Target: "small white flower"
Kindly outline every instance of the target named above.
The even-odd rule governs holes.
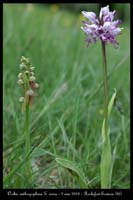
[[[30,70],[33,71],[34,71],[35,67],[31,67]]]
[[[23,55],[21,58],[21,62],[25,61],[25,57]]]
[[[34,72],[30,72],[31,76],[34,76]]]
[[[26,67],[23,63],[19,65],[21,70],[26,68]]]
[[[32,76],[28,79],[31,81],[35,81],[36,77],[35,79],[35,76]]]
[[[25,58],[25,61],[28,65],[30,63],[28,58]]]
[[[37,83],[35,83],[35,88],[38,88],[39,86],[39,84]]]
[[[21,62],[23,63],[24,62],[29,63],[29,59],[24,57],[23,55],[21,58]]]
[[[19,73],[18,76],[19,79],[23,78],[22,77],[22,73]]]
[[[20,84],[20,85],[24,83],[22,79],[19,79],[17,83]]]
[[[29,74],[29,71],[25,71],[25,74]]]
[[[31,89],[29,90],[27,90],[26,95],[31,96],[34,94],[33,90]]]
[[[24,102],[25,97],[24,99],[24,97],[20,97],[19,100],[19,102]]]

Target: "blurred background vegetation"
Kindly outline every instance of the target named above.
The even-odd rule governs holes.
[[[84,171],[86,177],[93,181],[89,188],[100,188],[100,172],[99,168],[100,164],[101,138],[101,127],[103,119],[103,87],[100,86],[103,80],[101,46],[100,42],[87,48],[85,41],[86,37],[81,28],[84,18],[81,13],[82,10],[93,11],[98,14],[101,6],[107,6],[99,4],[26,4],[4,4],[3,9],[3,103],[3,114],[4,118],[3,125],[3,161],[3,173],[5,178],[24,157],[24,136],[23,131],[24,117],[21,111],[21,104],[17,101],[22,94],[22,92],[17,84],[17,78],[21,56],[29,57],[31,61],[36,68],[35,70],[37,81],[40,85],[38,95],[35,99],[34,104],[31,110],[31,139],[32,147],[36,147],[31,157],[33,164],[37,171],[34,175],[34,188],[79,188],[79,181],[76,181],[70,172],[59,167],[56,162],[56,157],[60,157],[72,161]],[[116,9],[117,17],[123,21],[121,25],[124,29],[118,39],[120,44],[118,49],[114,49],[113,45],[107,44],[107,52],[108,74],[112,73],[109,80],[109,96],[111,97],[113,92],[113,88],[117,88],[117,102],[111,114],[110,124],[111,134],[110,132],[112,150],[114,161],[112,188],[130,188],[130,4],[115,4],[109,4],[112,11]],[[8,182],[4,187],[9,188],[19,188],[30,187],[27,180],[24,175],[23,166],[11,176]],[[55,179],[50,179],[54,175]]]
[[[92,11],[97,13],[97,16],[99,12],[102,6],[103,7],[108,5],[104,3],[93,3],[89,4],[85,3],[84,4],[80,3],[75,4],[71,3],[72,4],[67,3],[69,4],[53,4],[52,7],[53,5],[53,10],[55,10],[59,8],[62,9],[66,10],[70,12],[74,12],[78,14],[80,12],[84,10],[89,11],[91,10]],[[119,18],[125,22],[129,23],[130,11],[130,4],[126,3],[125,4],[121,3],[108,3],[108,4],[110,8],[110,10],[117,10],[116,14],[116,18]],[[49,4],[45,4],[44,6],[49,6],[47,7],[51,6]],[[42,4],[39,5],[42,6]]]

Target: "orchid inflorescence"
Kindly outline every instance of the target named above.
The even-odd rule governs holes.
[[[19,98],[19,101],[23,103],[22,107],[22,111],[25,111],[25,107],[27,104],[31,106],[32,105],[33,97],[37,95],[35,91],[39,86],[39,84],[35,82],[36,78],[34,72],[35,66],[34,68],[27,57],[26,59],[23,55],[21,58],[20,70],[22,71],[18,74],[18,84],[22,86],[23,90],[23,94],[24,94],[23,96]]]
[[[124,29],[117,26],[120,24],[121,24],[121,20],[119,20],[113,21],[115,15],[115,11],[109,11],[109,6],[108,6],[101,8],[100,13],[98,18],[94,12],[90,12],[82,11],[83,16],[87,18],[89,20],[87,21],[83,21],[84,25],[84,26],[80,28],[86,33],[87,37],[86,41],[88,47],[90,43],[96,43],[96,41],[100,39],[100,40],[106,44],[108,42],[112,43],[113,44],[115,48],[117,48],[119,43],[116,40],[116,36],[120,34],[121,34],[121,30]]]

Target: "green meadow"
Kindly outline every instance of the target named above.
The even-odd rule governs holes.
[[[3,188],[84,188],[84,182],[89,189],[100,188],[100,170],[101,150],[102,140],[101,131],[103,119],[103,78],[102,55],[101,46],[100,42],[90,45],[87,49],[85,39],[87,38],[81,29],[83,17],[80,12],[74,12],[63,9],[57,5],[13,4],[4,4],[3,9],[3,113]],[[130,188],[130,21],[124,21],[120,26],[124,28],[121,35],[117,37],[119,44],[119,48],[115,49],[112,44],[107,45],[108,83],[109,93],[109,98],[111,98],[115,87],[117,92],[115,103],[113,107],[109,121],[111,146],[113,158],[113,164],[111,188],[120,188],[125,189]],[[22,91],[17,81],[21,56],[28,57],[35,67],[36,79],[39,84],[37,95],[34,99],[33,105],[30,110],[30,125],[31,151],[29,155],[25,155],[24,148],[24,113],[21,112],[21,104],[18,99],[22,96]],[[31,160],[33,173],[32,178],[32,185],[25,175],[25,164],[28,158]]]

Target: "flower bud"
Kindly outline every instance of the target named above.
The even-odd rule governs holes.
[[[29,64],[30,63],[28,58],[25,58],[26,65],[27,64]]]
[[[21,70],[25,69],[26,67],[23,63],[19,65]]]
[[[21,57],[21,62],[24,63],[22,62],[29,64],[29,59],[24,57],[24,56]]]
[[[33,71],[34,71],[35,67],[31,67],[30,70]]]
[[[19,79],[23,78],[22,77],[22,73],[19,73],[18,76]]]
[[[24,102],[25,97],[24,99],[24,97],[20,97],[19,100],[19,102]]]
[[[26,95],[31,96],[33,96],[34,93],[33,90],[29,89],[31,90],[27,90]]]
[[[34,76],[34,72],[30,72],[31,76]]]
[[[21,79],[19,79],[17,83],[21,85],[22,84],[24,84],[23,80]]]
[[[23,55],[21,58],[21,62],[25,61],[25,57]]]
[[[29,74],[29,71],[25,71],[25,74]]]
[[[35,83],[35,88],[38,88],[39,86],[39,84],[37,83]]]

